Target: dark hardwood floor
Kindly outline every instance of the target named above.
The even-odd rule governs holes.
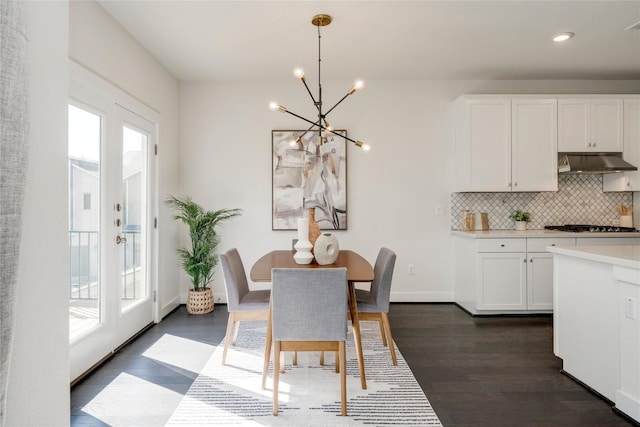
[[[444,426],[629,426],[635,424],[612,410],[608,404],[560,372],[562,362],[552,353],[552,320],[550,316],[526,317],[472,317],[453,304],[397,304],[392,304],[389,316],[395,341]],[[173,401],[186,392],[197,374],[194,370],[177,368],[142,355],[167,335],[202,344],[202,352],[210,354],[223,338],[227,319],[226,305],[218,305],[212,314],[191,317],[182,306],[127,346],[71,390],[71,425],[109,425],[108,421],[85,409],[117,378],[124,372],[173,393]],[[158,411],[156,418],[120,418],[120,425],[151,425],[158,420],[167,419],[173,410],[172,403],[165,403],[157,408],[140,407],[139,412]]]

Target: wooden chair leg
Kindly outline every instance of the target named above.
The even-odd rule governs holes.
[[[236,323],[235,327],[235,331],[234,331],[232,344],[235,346],[237,342],[237,339],[239,332],[240,321],[238,320]]]
[[[278,393],[280,361],[280,342],[277,340],[274,344],[274,367],[273,372],[274,370],[273,379],[273,408],[272,412],[274,416],[278,416]]]
[[[321,351],[320,353],[320,357],[319,362],[320,366],[324,366],[325,362],[324,351]]]
[[[221,364],[223,365],[226,363],[226,359],[230,338],[231,340],[231,334],[233,326],[233,325],[235,321],[234,313],[229,313],[228,318],[227,328],[226,331],[224,347],[223,352]]]
[[[298,362],[297,361],[297,351],[294,351],[293,353],[292,360],[292,364],[295,366],[297,366]]]
[[[339,351],[336,351],[335,353],[334,351],[335,368],[335,372],[338,373],[340,372],[339,359]]]
[[[385,332],[385,328],[383,322],[382,316],[381,315],[378,319],[378,322],[380,330],[381,337],[383,345],[383,346],[387,346],[388,345]]]
[[[384,327],[386,334],[392,360],[394,366],[397,366],[397,360],[394,347],[394,344],[390,327],[388,316],[386,313],[381,313],[382,321],[384,323]]]
[[[269,364],[271,352],[272,344],[271,326],[271,322],[268,322],[267,328],[267,332],[265,346],[265,350],[263,366],[262,387],[263,391],[266,387],[266,382]]]
[[[347,413],[346,400],[347,400],[346,391],[346,349],[345,342],[341,341],[339,345],[338,357],[336,365],[337,367],[339,359],[340,371],[341,399],[341,415],[346,417]]]
[[[280,352],[279,363],[279,372],[284,373],[285,371],[285,354],[284,352]],[[274,354],[274,363],[275,361],[275,352]]]

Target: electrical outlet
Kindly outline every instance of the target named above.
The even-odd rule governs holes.
[[[444,205],[441,205],[439,204],[435,206],[435,215],[445,215],[446,213],[446,209]]]
[[[635,299],[631,298],[627,298],[625,302],[625,316],[630,319],[635,320],[636,318],[636,303]]]
[[[411,275],[415,275],[415,266],[413,264],[409,264],[408,267],[408,274]]]

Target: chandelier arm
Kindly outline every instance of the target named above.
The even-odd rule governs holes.
[[[292,112],[288,110],[283,111],[306,122],[312,125],[312,126],[310,129],[316,126],[318,126],[318,122],[314,122],[297,114]]]
[[[355,140],[323,126],[317,122],[314,122],[288,110],[285,110],[285,112],[306,122],[312,125],[310,129],[317,126],[321,130],[327,131],[334,135],[344,138],[344,139],[353,143],[359,147],[363,147],[363,142]]]
[[[354,92],[350,91],[349,91],[332,107],[325,113],[325,117],[326,116],[341,103],[349,96]]]
[[[360,141],[357,141],[339,133],[330,129],[324,128],[323,126],[323,130],[325,130],[335,135],[343,138],[355,144],[356,146],[360,147],[364,144]]]
[[[302,138],[308,133],[315,127],[317,126],[317,123],[314,123],[305,131],[298,136],[297,140],[301,143]]]
[[[301,80],[305,87],[315,106],[319,109],[319,105],[307,84],[305,79],[301,79]]]

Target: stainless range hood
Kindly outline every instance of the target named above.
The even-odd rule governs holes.
[[[622,153],[558,153],[558,170],[559,174],[592,174],[611,173],[627,171],[636,171],[637,167],[630,164],[622,159]]]

